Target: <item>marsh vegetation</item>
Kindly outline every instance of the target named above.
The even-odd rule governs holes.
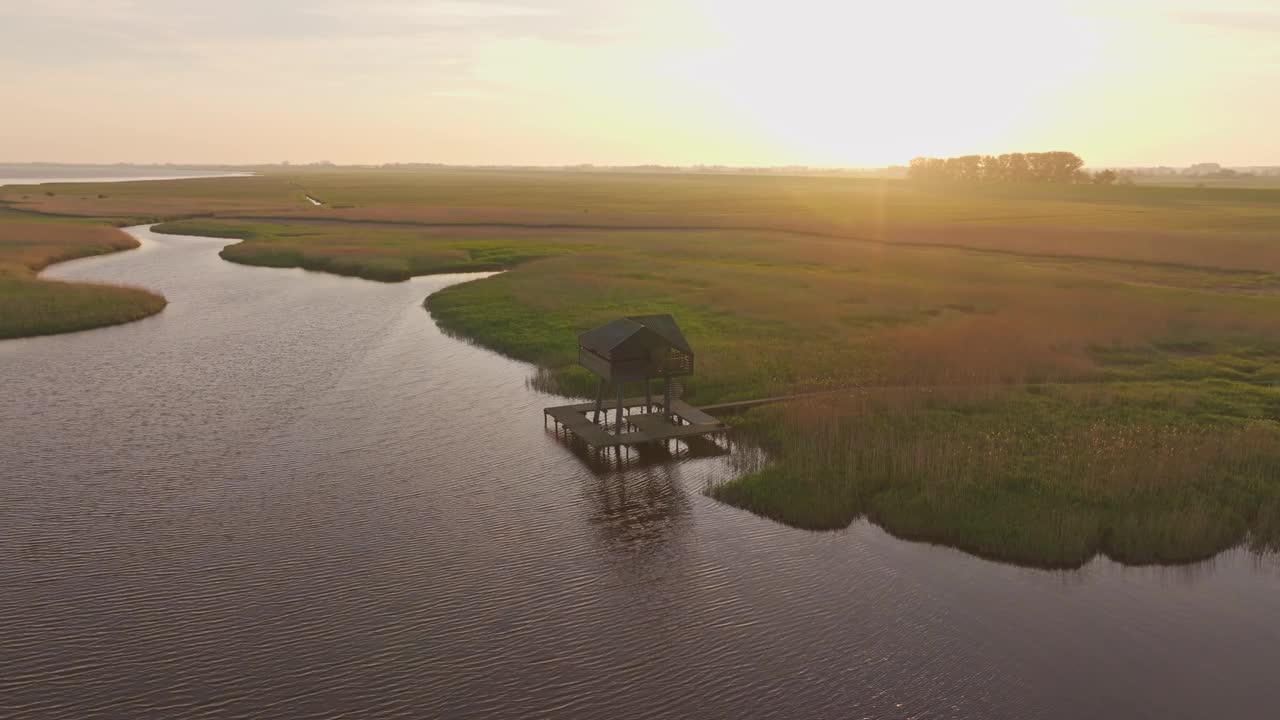
[[[166,301],[162,296],[142,289],[102,284],[61,282],[38,278],[36,273],[48,265],[65,260],[135,248],[139,243],[118,229],[102,223],[46,218],[0,210],[0,339],[59,333],[128,322],[157,313],[165,307]]]
[[[539,385],[569,395],[587,395],[591,380],[575,364],[575,334],[623,314],[672,313],[698,345],[700,368],[685,397],[699,404],[817,390],[844,390],[819,403],[757,409],[736,422],[776,458],[776,465],[713,490],[724,501],[802,528],[833,529],[865,514],[898,535],[958,546],[978,554],[1032,564],[1076,566],[1099,551],[1130,563],[1197,560],[1243,541],[1273,549],[1277,531],[1277,422],[1280,406],[1280,258],[1277,190],[991,183],[958,188],[850,178],[469,171],[310,171],[247,178],[128,184],[109,191],[3,198],[27,209],[113,218],[169,217],[160,231],[236,239],[221,254],[236,263],[312,269],[392,282],[428,273],[515,268],[513,272],[449,288],[429,298],[429,309],[444,329],[539,367]]]
[[[737,420],[738,428],[780,458],[774,465],[712,488],[715,497],[798,527],[839,529],[864,514],[900,537],[950,544],[986,557],[1038,566],[1078,567],[1100,552],[1127,563],[1191,562],[1244,542],[1261,552],[1280,550],[1280,434],[1274,421],[1254,419],[1277,411],[1276,394],[1218,383],[1193,384],[1121,383],[1109,385],[1052,385],[1027,388],[954,388],[868,390],[757,410]]]
[[[155,226],[156,232],[229,238],[242,241],[227,246],[219,253],[223,259],[244,264],[272,267],[295,267],[386,282],[400,282],[415,276],[444,273],[477,272],[506,269],[527,261],[568,252],[574,245],[561,241],[549,234],[541,242],[527,237],[514,238],[497,232],[445,231],[425,228],[380,226],[361,228],[338,224],[320,225],[286,221],[250,223],[215,219],[196,219],[166,222]]]

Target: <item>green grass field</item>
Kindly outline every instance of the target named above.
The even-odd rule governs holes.
[[[345,171],[272,172],[259,178],[121,184],[41,195],[11,191],[3,199],[30,210],[110,218],[169,217],[162,230],[235,239],[222,257],[247,264],[306,268],[392,282],[427,273],[504,269],[512,272],[446,289],[427,303],[445,330],[539,366],[538,384],[569,395],[588,395],[593,380],[574,364],[576,333],[621,315],[669,312],[677,317],[698,352],[699,374],[688,383],[688,400],[704,403],[806,391],[893,386],[902,390],[835,394],[820,403],[757,409],[736,423],[775,458],[772,466],[712,490],[722,500],[799,527],[831,530],[865,515],[902,536],[954,545],[982,555],[1031,564],[1072,567],[1101,552],[1128,562],[1174,562],[1201,559],[1240,542],[1275,549],[1280,532],[1280,190],[1262,188],[1039,186],[930,187],[855,178],[471,171]]]
[[[304,224],[285,222],[249,223],[217,219],[174,220],[154,226],[157,232],[220,237],[242,241],[228,246],[219,253],[224,259],[244,264],[274,267],[295,267],[386,282],[404,281],[410,277],[431,274],[501,270],[532,260],[566,253],[582,247],[550,233],[540,240],[517,232],[504,238],[501,232],[459,232],[427,228]]]
[[[90,283],[70,283],[40,279],[35,274],[50,263],[137,247],[136,241],[116,228],[100,223],[49,218],[0,210],[0,339],[60,333],[129,322],[157,313],[165,307],[166,301],[162,296],[142,289]]]

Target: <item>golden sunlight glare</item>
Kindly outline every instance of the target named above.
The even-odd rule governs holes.
[[[890,163],[919,153],[953,154],[973,148],[1000,147],[1011,130],[1044,100],[1084,76],[1095,64],[1098,38],[1086,19],[1071,14],[1059,3],[1004,3],[929,4],[924,13],[919,3],[883,4],[809,2],[789,3],[784,11],[803,22],[780,23],[778,5],[711,0],[706,5],[706,45],[682,60],[679,70],[704,93],[723,102],[745,127],[758,131],[780,156],[804,158],[817,164]],[[1001,30],[1015,25],[1039,28],[1036,34]]]

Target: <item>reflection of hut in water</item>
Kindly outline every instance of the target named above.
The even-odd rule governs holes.
[[[735,446],[727,436],[714,437],[692,436],[670,441],[623,446],[593,447],[566,429],[558,426],[555,433],[555,438],[597,476],[607,476],[618,472],[665,465],[686,460],[704,459],[729,456],[734,450]]]
[[[651,465],[595,478],[585,489],[591,511],[590,522],[600,533],[609,546],[616,550],[649,552],[654,550],[670,541],[686,525],[690,504],[672,465]]]
[[[682,378],[691,375],[694,369],[694,351],[671,315],[648,315],[620,318],[579,336],[579,364],[601,378],[594,403],[547,408],[545,414],[594,447],[627,445],[703,435],[726,429],[718,420],[679,399],[683,391]],[[638,385],[643,388],[643,397],[627,399],[624,392],[628,385]],[[662,382],[661,402],[655,403],[652,385],[655,380]],[[616,411],[612,435],[606,431],[609,410]],[[616,400],[606,400],[606,392],[612,385]],[[603,411],[606,429],[599,425]]]

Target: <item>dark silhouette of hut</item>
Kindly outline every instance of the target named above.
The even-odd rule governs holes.
[[[617,393],[619,413],[618,433],[622,426],[621,416],[625,384],[638,382],[643,384],[645,391],[646,412],[653,410],[652,381],[658,379],[664,382],[663,414],[670,420],[673,397],[677,399],[684,390],[679,378],[691,375],[694,369],[694,352],[672,316],[664,314],[620,318],[579,336],[579,363],[601,379],[596,398],[594,419],[598,420],[607,385],[614,384]]]
[[[678,398],[683,392],[682,378],[694,372],[694,352],[671,315],[647,315],[621,318],[579,336],[579,363],[600,378],[595,402],[544,408],[544,420],[554,420],[557,438],[562,430],[595,448],[618,448],[634,445],[646,446],[681,439],[691,447],[703,442],[703,436],[723,432],[727,427],[712,415]],[[644,386],[643,398],[625,398],[626,385],[637,383]],[[607,423],[601,428],[601,412],[616,408],[616,420],[611,433]],[[655,380],[662,381],[662,401],[655,406],[652,384]],[[605,403],[606,390],[612,384],[618,400]]]

